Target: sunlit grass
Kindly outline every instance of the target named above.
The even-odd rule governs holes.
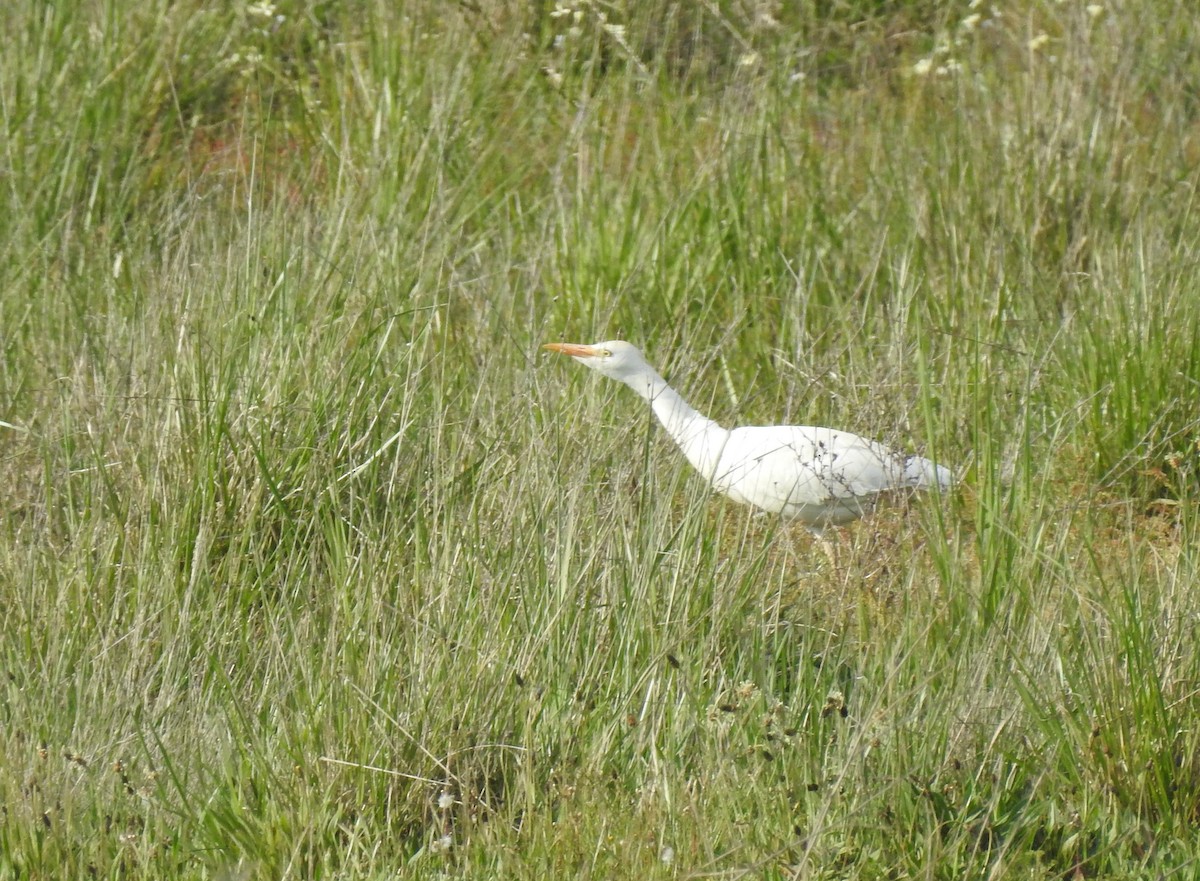
[[[747,4],[609,6],[576,4],[16,5],[0,70],[0,471],[7,491],[0,521],[0,877],[411,877],[1126,878],[1192,872],[1197,855],[1196,714],[1200,349],[1192,112],[1196,33],[1191,17],[1071,2],[1000,4],[979,13],[920,3],[750,10]],[[725,422],[832,424],[937,458],[963,477],[958,488],[848,527],[831,561],[805,534],[709,494],[633,395],[538,353],[543,341],[631,338],[694,404]]]

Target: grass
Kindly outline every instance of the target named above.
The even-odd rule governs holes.
[[[1195,23],[1163,1],[1150,11],[1025,0],[973,11],[923,3],[606,5],[575,4],[15,4],[0,68],[0,438],[5,499],[0,517],[0,879],[38,877],[1124,878],[1191,877],[1198,866],[1197,620],[1200,326]],[[631,338],[699,407],[725,421],[833,424],[929,454],[964,475],[954,491],[849,527],[834,566],[803,534],[708,494],[633,395],[538,352],[543,341]]]

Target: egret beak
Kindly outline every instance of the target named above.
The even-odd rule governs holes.
[[[543,345],[543,349],[578,358],[582,358],[595,357],[598,353],[595,347],[589,345],[566,343],[550,343]]]

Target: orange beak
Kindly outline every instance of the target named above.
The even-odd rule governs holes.
[[[593,346],[580,344],[566,343],[551,343],[543,345],[543,349],[556,352],[578,358],[587,357],[594,357],[597,353]]]

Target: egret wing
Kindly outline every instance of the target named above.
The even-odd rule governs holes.
[[[905,486],[903,459],[882,445],[851,433],[805,426],[742,427],[732,431],[714,475],[714,487],[736,499],[772,511],[801,516],[820,514],[823,507],[844,511],[846,520],[858,515],[863,510],[859,500],[868,500],[884,491]]]

